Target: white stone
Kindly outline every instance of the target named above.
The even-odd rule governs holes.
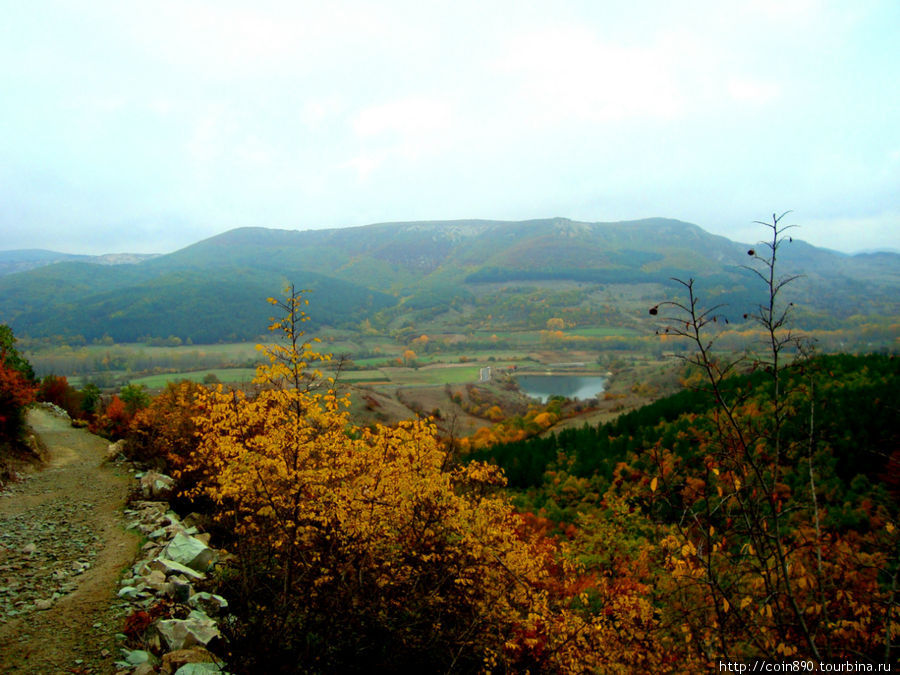
[[[206,572],[217,559],[217,555],[214,550],[198,539],[183,533],[177,533],[164,549],[161,556],[201,572]]]
[[[164,620],[157,622],[156,628],[169,650],[173,651],[197,645],[205,646],[215,639],[221,636],[220,632],[213,621],[207,617],[204,619],[193,616],[186,620],[175,619]]]
[[[161,556],[154,559],[149,565],[149,569],[162,571],[167,577],[174,574],[182,574],[191,579],[200,580],[205,579],[205,575],[180,563],[165,558]]]

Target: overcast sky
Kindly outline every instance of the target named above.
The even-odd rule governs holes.
[[[43,248],[81,253],[168,252],[240,225],[305,229],[424,219],[488,218],[510,220],[558,216],[593,222],[660,216],[677,218],[738,240],[755,242],[763,232],[751,222],[791,208],[797,236],[814,244],[848,252],[877,247],[900,248],[900,4],[897,0],[536,1],[473,1],[288,2],[34,0],[2,3],[0,24],[0,249]]]

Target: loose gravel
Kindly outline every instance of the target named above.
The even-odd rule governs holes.
[[[122,628],[125,610],[116,595],[118,579],[135,558],[138,537],[126,531],[122,512],[132,482],[127,470],[102,463],[108,443],[82,429],[74,429],[68,419],[38,407],[29,412],[29,422],[49,453],[48,465],[28,475],[24,481],[7,485],[0,494],[0,673],[74,673],[78,675],[116,672],[117,645],[115,636]]]

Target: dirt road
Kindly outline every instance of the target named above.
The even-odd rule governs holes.
[[[125,471],[101,464],[108,441],[71,426],[68,421],[40,408],[29,411],[29,423],[49,450],[49,465],[0,493],[0,673],[113,673],[117,656],[114,634],[121,632],[124,619],[117,607],[115,592],[122,570],[134,560],[138,539],[124,530],[122,512],[131,479]]]

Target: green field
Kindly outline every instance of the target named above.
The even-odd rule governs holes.
[[[247,368],[234,368],[232,369],[213,369],[198,371],[152,375],[132,379],[131,383],[145,386],[149,389],[157,389],[165,387],[167,383],[188,380],[201,383],[209,374],[214,374],[222,383],[248,383],[255,377],[255,369]]]
[[[480,366],[500,367],[516,363],[520,371],[552,367],[558,364],[581,362],[586,370],[607,359],[602,343],[583,344],[578,340],[549,340],[544,330],[474,330],[467,335],[434,333],[426,344],[416,344],[418,331],[403,330],[392,335],[325,330],[322,341],[311,345],[317,352],[335,354],[334,361],[310,365],[328,371],[343,354],[353,362],[341,373],[340,380],[349,384],[388,383],[399,386],[432,386],[478,382]],[[266,359],[253,341],[228,344],[184,345],[167,347],[133,343],[71,347],[40,348],[28,355],[40,376],[49,373],[66,375],[76,387],[91,381],[109,392],[131,382],[153,389],[163,388],[167,383],[186,379],[200,383],[211,374],[224,383],[247,383],[254,377],[254,365]],[[586,327],[564,331],[565,336],[594,340],[610,337],[627,339],[636,331],[620,327]],[[410,364],[401,365],[398,360],[408,348],[416,353]]]
[[[360,359],[353,359],[353,363],[359,366],[368,367],[388,365],[388,363],[396,358],[386,355],[382,356],[372,357]]]
[[[363,370],[357,371],[345,370],[340,373],[340,377],[338,378],[340,382],[357,384],[369,382],[383,382],[389,380],[389,376],[379,369],[374,369],[370,370]],[[323,371],[323,375],[328,376],[334,376],[328,371]]]
[[[256,342],[241,342],[237,343],[203,344],[172,346],[151,346],[141,343],[119,343],[112,345],[86,345],[77,349],[82,350],[92,356],[100,356],[119,351],[134,354],[139,354],[151,358],[164,358],[194,356],[217,356],[224,359],[243,360],[251,358],[257,358],[259,353],[256,348]]]
[[[480,365],[468,365],[437,367],[429,367],[416,369],[400,368],[384,370],[392,382],[401,385],[429,385],[458,384],[479,381]]]
[[[478,381],[481,366],[468,364],[418,368],[388,368],[358,371],[341,371],[339,381],[350,384],[381,383],[388,382],[399,385],[428,385],[457,384]],[[131,383],[145,386],[150,389],[157,389],[165,387],[167,383],[188,380],[201,383],[209,374],[214,374],[222,383],[245,383],[251,381],[255,374],[254,369],[244,368],[216,369],[145,376],[131,379]],[[333,376],[332,372],[325,370],[323,376]]]

